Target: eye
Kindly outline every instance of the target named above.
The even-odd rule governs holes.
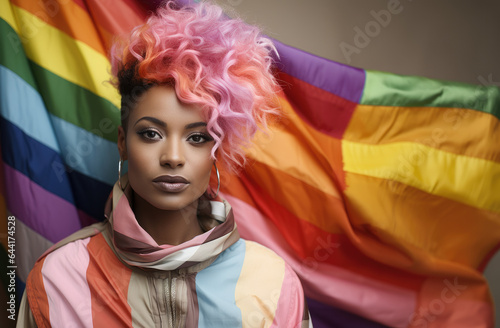
[[[138,132],[139,135],[148,140],[159,140],[162,138],[160,134],[156,131],[151,129],[147,129]]]
[[[193,134],[188,137],[188,141],[189,141],[195,144],[202,144],[213,140],[209,135],[200,133],[196,133],[198,134]]]

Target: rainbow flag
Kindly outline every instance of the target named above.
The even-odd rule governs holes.
[[[500,89],[494,86],[477,86],[364,70],[329,61],[276,42],[280,57],[277,63],[279,80],[284,83],[279,99],[284,116],[267,134],[255,137],[255,147],[248,151],[249,165],[237,176],[223,174],[221,192],[233,207],[242,237],[256,241],[271,248],[290,263],[302,280],[315,327],[492,327],[494,318],[492,295],[482,272],[500,248]],[[110,66],[107,55],[113,36],[122,35],[145,20],[158,1],[43,0],[0,0],[0,208],[2,303],[15,292],[19,301],[30,269],[40,254],[56,242],[84,226],[103,219],[104,203],[117,177],[118,152],[116,145],[120,97],[108,83]]]

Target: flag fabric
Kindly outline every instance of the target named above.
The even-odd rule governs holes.
[[[494,318],[492,295],[482,272],[500,248],[500,91],[496,86],[463,84],[364,70],[320,58],[275,41],[279,54],[276,74],[283,88],[278,95],[283,117],[265,134],[257,134],[253,147],[248,150],[248,165],[238,175],[222,174],[221,195],[232,205],[241,235],[273,249],[293,267],[302,281],[315,327],[492,327]],[[147,18],[159,1],[43,0],[0,0],[0,199],[2,292],[8,299],[14,290],[19,301],[30,268],[45,249],[82,227],[104,219],[104,204],[117,177],[118,153],[116,145],[120,98],[110,83],[108,52],[114,36],[124,35]],[[14,289],[8,288],[12,269],[16,274]]]

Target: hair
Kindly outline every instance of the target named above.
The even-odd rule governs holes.
[[[259,128],[266,128],[269,117],[277,113],[276,93],[278,85],[272,73],[272,54],[276,49],[270,40],[262,36],[260,30],[256,27],[245,24],[241,19],[229,19],[225,17],[221,8],[204,2],[194,6],[178,7],[170,1],[158,9],[145,23],[133,29],[128,39],[114,43],[111,52],[112,73],[114,77],[113,83],[118,89],[122,97],[121,108],[121,117],[122,125],[126,132],[128,115],[142,94],[155,85],[173,85],[177,96],[181,102],[200,106],[207,121],[208,132],[215,141],[211,154],[214,159],[217,150],[217,159],[226,169],[234,171],[245,163],[245,148]]]

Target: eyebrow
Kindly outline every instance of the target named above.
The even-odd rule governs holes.
[[[138,123],[143,120],[146,120],[161,126],[164,127],[166,127],[166,123],[158,119],[153,117],[146,116],[141,118],[135,122],[134,127]]]
[[[186,125],[185,128],[186,129],[191,129],[199,127],[203,127],[207,126],[207,123],[203,122],[200,121],[200,122],[191,123]]]
[[[134,126],[138,124],[137,123],[143,120],[146,120],[166,128],[167,124],[163,121],[153,117],[146,116],[141,118],[135,122]],[[185,127],[185,129],[191,129],[199,127],[203,127],[207,126],[207,123],[200,121],[201,122],[196,122],[188,124]]]

